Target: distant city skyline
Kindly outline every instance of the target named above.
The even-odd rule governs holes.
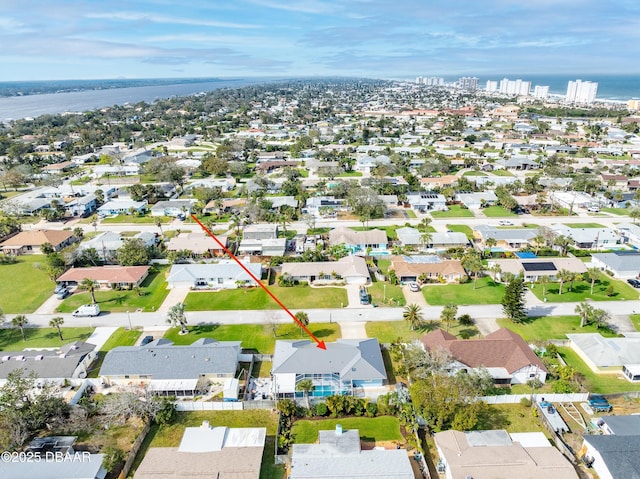
[[[453,0],[449,2],[366,0],[196,0],[184,3],[161,0],[145,0],[96,2],[88,0],[30,1],[3,0],[0,4],[0,81],[121,78],[358,76],[411,79],[420,76],[490,76],[500,72],[516,72],[520,75],[549,73],[616,74],[640,73],[635,59],[640,51],[640,3],[630,0],[595,1],[591,0],[538,0],[531,2]]]

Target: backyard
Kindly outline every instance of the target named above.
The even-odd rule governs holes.
[[[485,304],[499,304],[504,294],[504,285],[499,283],[494,283],[490,277],[478,278],[476,289],[473,289],[473,280],[463,284],[457,284],[437,285],[427,284],[422,290],[427,302],[431,305],[436,306],[442,306],[451,303],[458,305]]]
[[[568,282],[563,283],[562,294],[559,294],[559,283],[549,283],[546,287],[546,300],[549,302],[581,302],[586,300],[601,301],[630,300],[638,300],[638,291],[633,288],[624,282],[613,279],[601,273],[601,279],[595,282],[593,296],[590,292],[592,283],[580,280],[575,281],[571,291],[569,291],[570,285]],[[528,286],[538,299],[543,300],[543,287],[535,283],[533,287]],[[607,290],[611,284],[613,287],[613,293],[608,297]]]
[[[135,461],[130,475],[132,476],[141,462],[149,447],[179,447],[185,427],[199,427],[206,419],[212,427],[223,426],[232,428],[261,427],[266,427],[266,438],[260,474],[260,479],[281,479],[285,476],[283,467],[274,465],[275,439],[278,418],[276,413],[264,410],[247,410],[243,411],[203,411],[178,413],[176,419],[173,424],[165,426],[152,425],[151,429],[144,441]]]
[[[168,294],[166,279],[166,272],[169,266],[154,266],[149,275],[143,282],[139,292],[132,290],[95,290],[96,301],[100,306],[101,311],[119,312],[140,310],[149,312],[157,310]],[[73,294],[63,301],[57,309],[56,312],[69,313],[77,309],[80,305],[91,303],[91,296],[89,292],[79,292]]]
[[[480,210],[488,217],[514,217],[518,215],[509,210],[501,206],[489,206]]]
[[[0,307],[4,313],[32,313],[52,294],[56,284],[49,278],[44,269],[46,261],[44,255],[24,255],[18,257],[15,264],[0,264]]]
[[[452,231],[453,232],[460,232],[465,234],[469,240],[473,241],[474,237],[473,235],[473,231],[470,227],[466,225],[448,224],[446,226],[448,230]]]
[[[202,338],[211,338],[221,341],[242,341],[242,348],[256,351],[263,354],[273,354],[276,340],[295,339],[306,339],[310,338],[293,321],[289,324],[277,324],[275,337],[269,326],[256,324],[222,325],[204,325],[188,326],[189,334],[179,335],[179,328],[170,328],[163,336],[178,345],[188,345]],[[317,338],[326,342],[332,342],[341,337],[341,333],[339,325],[335,323],[315,323],[311,322],[307,327]]]
[[[460,205],[448,205],[449,211],[432,211],[430,215],[434,218],[448,218],[471,217],[475,216],[469,209],[461,207]]]
[[[295,443],[304,444],[309,444],[317,442],[320,430],[335,430],[337,424],[340,424],[344,431],[358,429],[362,441],[370,443],[377,443],[394,441],[405,442],[400,430],[400,425],[398,419],[391,416],[382,416],[374,418],[351,417],[335,419],[305,420],[298,420],[294,422],[292,429],[292,434]]]
[[[55,348],[68,343],[78,341],[85,341],[93,332],[94,328],[88,327],[65,327],[61,328],[63,339],[61,342],[56,328],[25,327],[24,331],[25,333],[26,341],[22,340],[20,329],[11,327],[13,328],[0,328],[0,350],[5,351],[19,351],[28,348]]]
[[[281,307],[261,288],[242,288],[209,292],[190,292],[184,302],[186,311],[227,310],[254,310],[277,309]],[[344,288],[329,287],[315,288],[307,286],[283,287],[273,285],[268,288],[287,308],[292,309],[338,308],[348,305],[347,293]]]

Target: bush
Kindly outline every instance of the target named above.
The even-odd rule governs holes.
[[[520,400],[520,404],[524,407],[527,408],[531,407],[532,402],[531,401],[529,398],[525,397],[524,397]]]
[[[378,408],[376,403],[372,402],[368,402],[365,407],[366,415],[369,417],[373,417],[377,414]]]
[[[553,382],[551,386],[552,392],[557,393],[570,393],[577,392],[578,388],[568,381],[563,379],[558,380]]]
[[[315,405],[315,412],[317,416],[325,416],[329,410],[324,402],[321,402]]]
[[[458,317],[458,322],[463,326],[473,326],[475,323],[474,319],[468,314],[463,314]]]
[[[614,296],[615,292],[614,287],[611,283],[607,288],[605,292],[606,296],[609,297]]]

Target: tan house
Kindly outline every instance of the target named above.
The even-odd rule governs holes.
[[[305,281],[310,284],[315,283],[330,282],[342,280],[349,284],[365,284],[370,282],[370,276],[364,257],[350,255],[333,262],[322,262],[284,263],[282,266],[282,274],[290,275],[294,280],[301,281]]]
[[[499,265],[502,273],[511,273],[515,275],[522,274],[525,281],[536,281],[542,276],[548,276],[553,280],[557,280],[557,275],[560,270],[565,269],[573,273],[584,274],[587,270],[586,264],[578,258],[572,257],[539,257],[535,258],[494,259],[488,260],[488,267],[490,268],[494,265]]]
[[[426,178],[424,177],[420,179],[420,183],[426,190],[430,190],[437,186],[438,187],[443,188],[450,187],[458,183],[458,177],[454,175],[446,175],[439,177],[430,177]]]
[[[4,253],[12,255],[31,254],[42,254],[41,246],[47,243],[51,245],[54,251],[59,251],[77,241],[78,240],[71,231],[57,230],[32,230],[28,231],[23,231],[1,243],[0,248]]]
[[[73,268],[68,270],[57,278],[58,284],[75,285],[79,284],[85,279],[92,279],[102,288],[132,288],[140,285],[148,275],[150,266],[103,266],[101,267]]]
[[[192,233],[183,233],[170,239],[167,245],[167,250],[172,251],[190,251],[192,257],[204,257],[223,256],[226,252],[209,234],[198,232]],[[228,236],[216,235],[216,237],[226,248]]]
[[[401,283],[418,281],[418,278],[425,277],[429,280],[438,280],[443,279],[447,282],[453,282],[458,281],[467,275],[459,260],[444,260],[435,255],[413,257],[405,256],[391,256],[391,268],[395,273]]]

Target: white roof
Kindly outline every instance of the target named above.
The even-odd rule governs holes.
[[[235,447],[263,447],[266,436],[266,428],[262,427],[254,428],[242,428],[210,427],[206,422],[198,427],[187,427],[184,432],[178,451],[183,452],[188,452],[199,453],[220,451],[224,448]]]

